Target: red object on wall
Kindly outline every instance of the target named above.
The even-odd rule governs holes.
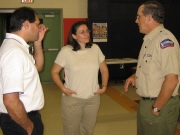
[[[87,18],[65,18],[63,19],[64,29],[64,45],[68,44],[67,43],[68,34],[71,27],[73,23],[77,22],[78,21],[87,21]]]

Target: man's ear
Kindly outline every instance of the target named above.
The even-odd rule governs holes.
[[[148,17],[148,22],[153,21],[151,20],[155,20],[151,17],[153,16],[149,14],[147,17]]]
[[[27,28],[29,28],[29,21],[28,20],[24,21],[24,22],[22,27]]]

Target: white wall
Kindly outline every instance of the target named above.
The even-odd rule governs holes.
[[[87,13],[87,9],[88,1],[86,0],[34,0],[34,3],[30,4],[27,4],[21,3],[21,0],[0,0],[0,8],[17,8],[22,6],[26,6],[34,8],[59,8],[63,9],[63,18],[87,18],[88,14]]]

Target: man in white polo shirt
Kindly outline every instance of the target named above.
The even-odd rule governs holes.
[[[44,97],[43,92],[38,73],[40,71],[43,69],[44,59],[42,47],[41,43],[48,28],[45,27],[45,25],[41,24],[39,19],[37,15],[33,9],[26,7],[22,7],[15,10],[11,16],[10,25],[10,33],[6,33],[6,37],[3,42],[0,48],[0,114],[1,112],[0,120],[1,128],[4,135],[43,135],[43,124],[41,120],[41,116],[38,111],[44,106]],[[34,42],[34,52],[33,57],[29,52],[29,47],[28,42]]]

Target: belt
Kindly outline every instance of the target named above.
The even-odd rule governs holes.
[[[156,100],[158,98],[156,97],[140,97],[144,100]]]
[[[140,97],[144,100],[156,100],[158,98],[156,97]],[[171,98],[174,98],[172,95]]]
[[[38,111],[33,111],[26,113],[28,114],[32,115],[30,114],[36,114],[40,111],[36,110]],[[10,115],[7,113],[0,113],[4,115]]]
[[[32,111],[30,112],[26,113],[28,114],[35,114],[39,112],[40,111]]]

